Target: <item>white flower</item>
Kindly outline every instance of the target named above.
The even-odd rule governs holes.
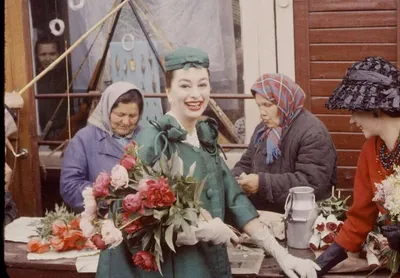
[[[87,217],[83,217],[83,215],[80,220],[80,228],[82,231],[83,235],[87,238],[89,238],[95,234],[95,228],[92,224],[92,219]]]
[[[124,167],[120,165],[117,165],[113,167],[111,171],[111,185],[116,189],[123,187],[121,188],[123,188],[127,186],[129,181],[129,176],[127,171]]]
[[[109,219],[102,221],[102,225],[101,230],[102,238],[104,241],[106,245],[111,245],[110,248],[114,248],[119,245],[122,241],[123,240],[121,231],[117,228],[115,226],[113,222],[113,220]]]
[[[97,203],[95,198],[93,195],[93,191],[91,187],[86,187],[83,191],[82,193],[84,200],[83,199],[85,211],[81,214],[85,215],[95,217],[97,213]]]

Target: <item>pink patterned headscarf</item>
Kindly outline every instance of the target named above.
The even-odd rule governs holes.
[[[266,148],[267,150],[266,163],[271,164],[276,159],[281,156],[280,145],[282,132],[287,128],[301,111],[303,107],[305,99],[305,94],[299,85],[297,84],[285,75],[277,73],[270,74],[265,74],[258,78],[251,88],[251,92],[254,94],[258,94],[270,101],[274,103],[278,106],[278,112],[280,119],[279,127],[269,128],[266,125],[255,134],[255,144],[265,139],[266,139]]]

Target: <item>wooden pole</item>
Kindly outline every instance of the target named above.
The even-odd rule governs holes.
[[[51,64],[43,71],[26,85],[19,93],[21,95],[26,92],[28,88],[29,88],[39,80],[48,72],[52,69],[68,55],[74,49],[85,39],[99,26],[109,18],[115,13],[121,9],[129,0],[125,0],[113,10],[95,25],[83,35],[68,49]]]

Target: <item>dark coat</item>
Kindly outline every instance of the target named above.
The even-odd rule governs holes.
[[[255,194],[250,195],[250,199],[258,210],[267,210],[281,213],[284,212],[284,204],[290,188],[300,186],[308,186],[313,187],[316,200],[321,200],[329,197],[332,185],[337,185],[337,169],[336,164],[337,156],[335,148],[328,130],[320,120],[308,111],[304,109],[286,130],[283,131],[280,147],[282,155],[271,164],[266,165],[266,144],[264,140],[255,145],[254,136],[259,129],[263,127],[263,122],[256,127],[247,150],[231,171],[234,176],[238,176],[243,172],[247,174],[254,173],[259,175],[259,191]]]

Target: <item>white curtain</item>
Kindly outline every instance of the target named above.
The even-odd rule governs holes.
[[[191,46],[201,48],[210,55],[210,63],[211,79],[214,91],[234,93],[237,87],[237,69],[236,64],[235,41],[233,29],[232,0],[143,0],[148,7],[151,14],[147,14],[150,20],[162,30],[168,40],[175,48],[183,46]],[[110,0],[86,0],[83,8],[77,11],[69,10],[69,21],[71,41],[75,41],[112,9],[114,1]],[[95,66],[103,51],[109,27],[109,23],[104,27],[91,52],[88,60],[74,85],[74,89],[86,89]],[[129,5],[127,3],[121,13],[112,41],[120,41],[125,33],[132,33],[136,40],[145,41],[145,37]],[[94,39],[97,29],[79,46],[71,54],[73,72],[75,73]],[[145,24],[146,28],[154,42],[157,42],[159,55],[164,56],[169,51],[154,34],[150,26]],[[108,64],[103,74],[103,80],[111,80]],[[225,108],[237,108],[232,106],[234,102],[229,100],[230,106]],[[99,87],[104,89],[104,83]],[[146,23],[142,16],[142,21]]]

